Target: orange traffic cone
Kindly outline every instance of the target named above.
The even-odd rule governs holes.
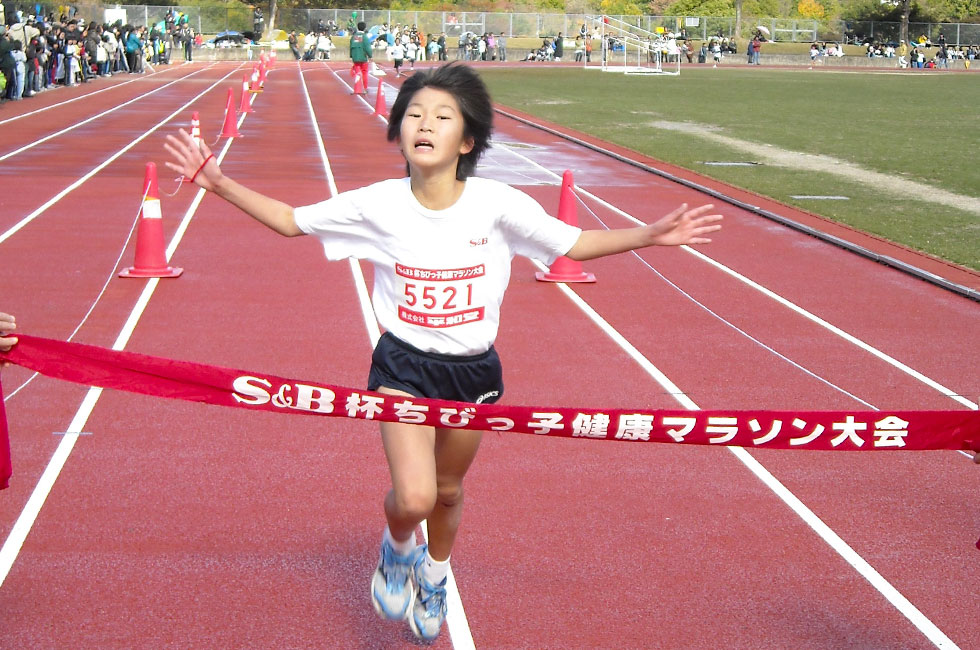
[[[354,73],[355,77],[355,81],[353,93],[362,95],[366,93],[361,76],[360,69],[356,67]]]
[[[535,274],[537,281],[560,282],[568,283],[573,282],[584,283],[597,281],[592,273],[583,272],[580,262],[561,256],[551,266],[548,272],[539,272]],[[577,226],[578,222],[573,185],[572,171],[566,170],[563,175],[558,212],[558,218],[569,225]]]
[[[383,84],[382,79],[379,78],[376,96],[376,101],[374,114],[386,117],[388,116],[386,102],[383,89]]]
[[[237,130],[236,115],[234,107],[233,90],[229,87],[227,96],[226,111],[222,132],[219,137],[241,137],[241,134]]]
[[[157,277],[164,278],[179,277],[184,269],[171,267],[167,263],[163,238],[162,215],[158,193],[156,165],[151,162],[146,164],[144,184],[144,197],[140,212],[136,240],[136,248],[134,266],[120,272],[119,276],[142,278]]]
[[[249,89],[249,85],[247,76],[243,76],[241,101],[239,108],[239,113],[247,114],[255,112],[251,108],[251,103]]]
[[[258,93],[262,92],[262,88],[259,79],[259,69],[257,66],[253,68],[251,79],[250,87],[249,89],[251,93]]]
[[[191,124],[191,136],[197,146],[200,147],[202,140],[200,125],[199,115],[196,111],[192,113]]]

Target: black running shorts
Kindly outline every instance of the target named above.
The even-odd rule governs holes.
[[[412,396],[472,403],[493,403],[501,398],[503,391],[502,370],[499,358],[493,346],[486,353],[470,356],[456,356],[421,351],[387,332],[381,336],[373,354],[367,389],[375,391],[382,386],[407,392]]]

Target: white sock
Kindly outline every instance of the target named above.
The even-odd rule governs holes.
[[[424,557],[423,572],[423,576],[433,585],[439,585],[447,577],[450,566],[450,557],[443,561],[437,561],[433,559],[427,550]]]
[[[403,556],[412,552],[416,547],[416,541],[414,533],[406,540],[402,541],[396,540],[392,537],[391,533],[387,525],[384,532],[384,538],[392,547],[396,554]]]

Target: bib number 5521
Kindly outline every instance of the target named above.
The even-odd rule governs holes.
[[[406,283],[404,290],[406,304],[411,307],[420,307],[426,310],[450,310],[465,307],[472,306],[473,290],[472,282],[460,287],[455,285],[439,286],[424,284]]]

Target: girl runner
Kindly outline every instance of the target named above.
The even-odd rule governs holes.
[[[283,236],[312,235],[320,239],[330,261],[354,257],[374,263],[374,310],[384,332],[373,354],[367,388],[388,395],[489,403],[499,399],[503,390],[501,366],[493,344],[498,328],[499,308],[508,283],[512,256],[519,254],[551,263],[560,255],[585,260],[654,245],[702,244],[721,227],[709,204],[688,211],[685,204],[650,225],[614,230],[581,230],[551,217],[531,197],[503,183],[474,176],[478,160],[489,145],[493,112],[488,91],[474,70],[456,63],[413,74],[402,86],[391,110],[387,138],[397,143],[407,163],[408,177],[388,180],[340,194],[319,204],[296,208],[246,188],[222,173],[206,143],[196,144],[185,131],[167,137],[168,167],[215,193]],[[463,501],[462,481],[480,445],[481,432],[381,422],[381,436],[393,486],[384,499],[386,526],[370,593],[374,608],[386,619],[406,619],[416,636],[429,641],[438,637],[446,614],[446,585],[450,556],[459,525]],[[415,531],[422,520],[428,520],[429,546],[416,546]]]

